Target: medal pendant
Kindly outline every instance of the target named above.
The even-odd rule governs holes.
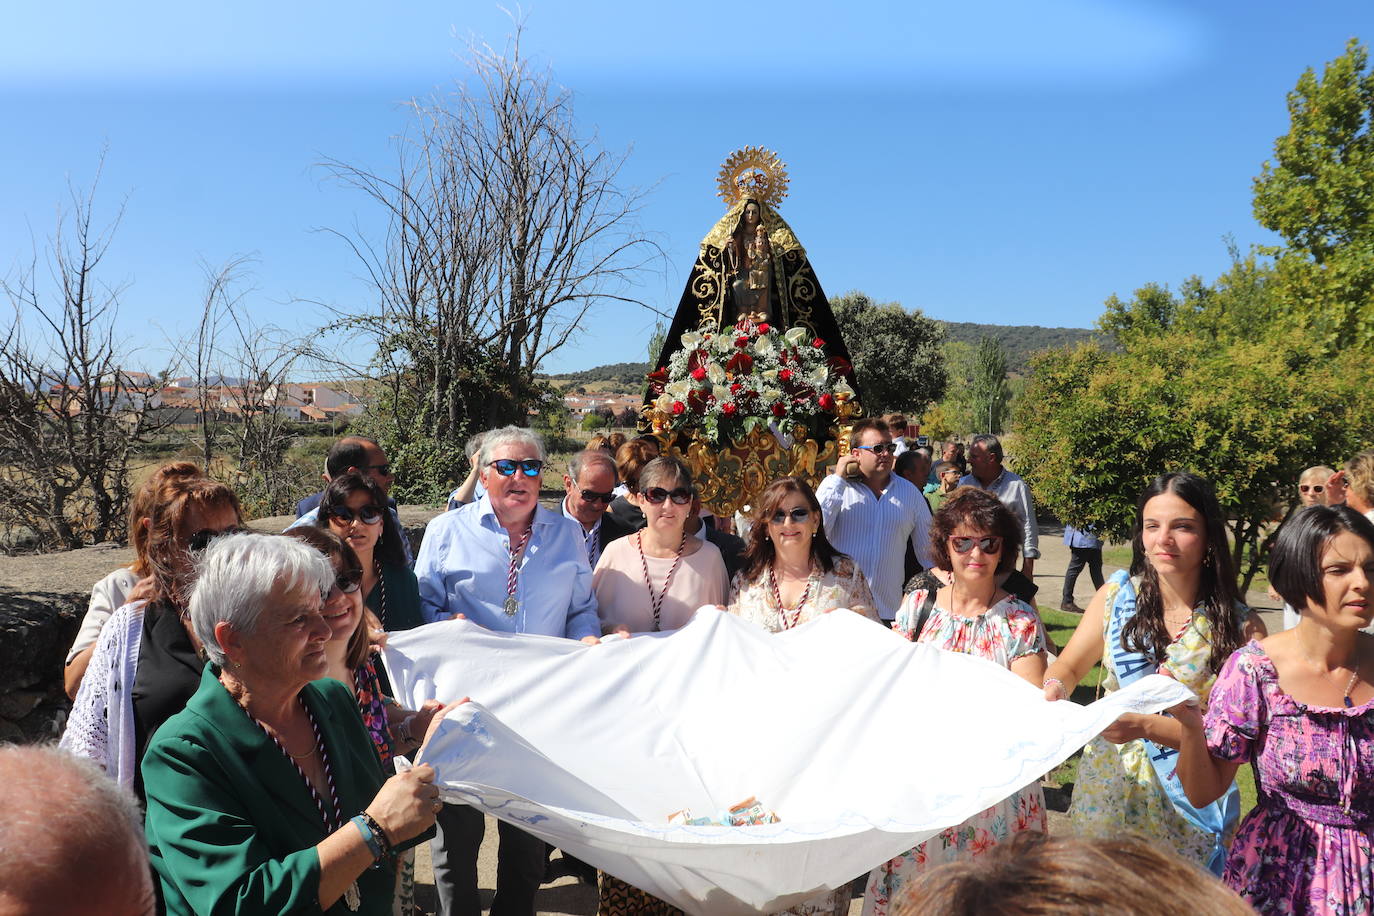
[[[506,600],[504,604],[504,610],[506,615],[511,617],[515,616],[518,608],[518,603],[515,595],[510,595]]]

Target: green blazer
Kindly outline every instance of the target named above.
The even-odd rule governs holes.
[[[320,861],[314,848],[325,836],[321,815],[294,765],[234,701],[207,664],[199,688],[186,707],[158,728],[141,763],[147,798],[146,831],[152,863],[160,876],[168,914],[254,914],[319,913]],[[353,817],[371,802],[384,780],[382,767],[350,690],[335,680],[323,679],[305,686],[302,696],[320,728],[329,757],[344,818]],[[363,914],[390,914],[395,883],[394,869],[370,868],[358,879]],[[328,913],[351,913],[341,898]]]

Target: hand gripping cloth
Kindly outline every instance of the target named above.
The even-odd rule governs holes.
[[[564,639],[492,632],[464,620],[444,621],[390,636],[384,657],[398,699],[413,709],[427,699],[472,698],[443,721],[422,757],[435,767],[443,799],[481,809],[695,915],[776,912],[844,883],[1041,778],[1125,712],[1156,712],[1193,697],[1188,689],[1166,677],[1153,675],[1088,706],[1043,700],[1041,691],[993,663],[912,643],[860,616],[837,611],[778,635],[706,606],[680,631],[588,645]],[[709,816],[752,796],[780,817],[779,823],[739,827],[673,825],[666,819],[681,808]]]

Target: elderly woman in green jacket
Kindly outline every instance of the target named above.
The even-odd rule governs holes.
[[[390,913],[395,882],[395,853],[431,827],[440,804],[432,768],[422,765],[386,779],[351,692],[339,682],[321,678],[327,665],[325,647],[331,631],[321,613],[323,601],[336,586],[332,565],[318,551],[293,538],[243,533],[217,538],[205,552],[188,608],[192,625],[209,659],[199,688],[185,709],[170,718],[156,733],[141,764],[147,798],[146,833],[169,914],[328,912]]]

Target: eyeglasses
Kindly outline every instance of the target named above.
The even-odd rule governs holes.
[[[811,510],[806,507],[798,507],[788,511],[779,510],[774,512],[770,519],[771,523],[776,524],[783,524],[790,518],[793,523],[799,523],[807,521],[811,514]]]
[[[540,475],[544,462],[538,459],[526,459],[522,460],[506,459],[499,459],[487,463],[492,467],[503,477],[509,477],[514,475],[518,468],[524,476],[532,478]]]
[[[614,498],[614,492],[599,492],[583,489],[580,492],[582,501],[589,502],[610,503]]]
[[[361,507],[356,511],[344,505],[331,507],[328,511],[327,515],[339,520],[344,525],[350,524],[354,521],[355,517],[364,524],[370,525],[380,523],[382,516],[382,511],[378,506],[368,505]]]
[[[241,526],[232,526],[223,530],[203,529],[194,533],[188,540],[188,549],[194,553],[203,552],[214,539],[223,535],[242,533],[248,530]]]
[[[968,536],[950,536],[949,540],[955,552],[962,555],[970,553],[975,545],[985,554],[999,554],[1002,544],[1002,538],[998,536],[972,537]]]
[[[895,453],[897,447],[895,443],[889,442],[881,442],[873,445],[863,446],[856,446],[855,449],[869,450],[878,455]]]
[[[650,487],[641,494],[653,505],[661,505],[667,498],[677,505],[686,505],[694,498],[694,491],[690,488],[679,487],[670,491],[660,487]]]
[[[392,476],[391,464],[387,463],[385,464],[364,466],[363,471],[377,471],[383,476]]]
[[[1302,494],[1311,491],[1318,494],[1324,492],[1325,487],[1322,485],[1299,485],[1299,489]]]

